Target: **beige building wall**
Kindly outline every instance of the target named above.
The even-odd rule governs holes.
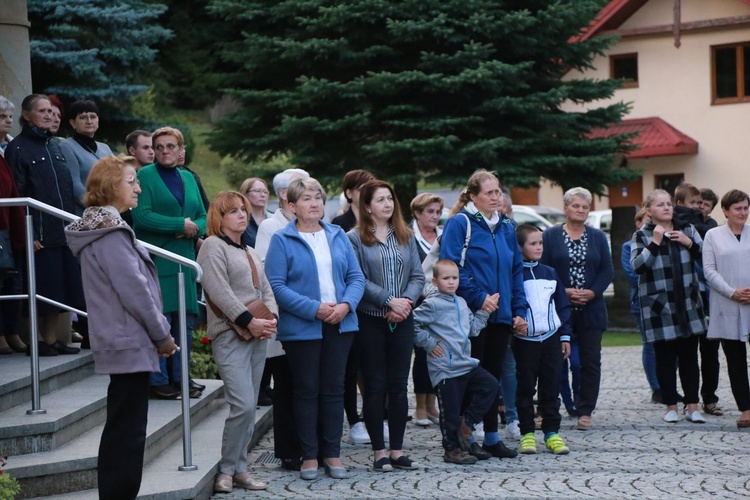
[[[16,106],[15,117],[19,116],[21,103],[25,96],[31,94],[32,90],[28,28],[29,26],[26,0],[0,0],[0,94],[9,99]],[[21,129],[15,119],[14,130],[10,133],[14,135]]]
[[[728,190],[737,188],[750,192],[750,141],[747,134],[750,129],[750,103],[711,105],[711,46],[750,41],[750,26],[717,28],[713,30],[682,31],[680,48],[676,48],[671,34],[623,38],[602,57],[595,58],[595,69],[583,73],[571,72],[565,78],[609,79],[609,55],[615,54],[638,53],[639,84],[637,88],[619,89],[612,99],[598,102],[592,106],[602,106],[621,101],[631,103],[632,109],[627,118],[659,117],[698,142],[699,150],[697,155],[667,156],[630,160],[629,167],[643,169],[643,190],[645,194],[654,189],[655,175],[683,173],[686,181],[701,187],[710,187],[720,196]],[[750,7],[738,0],[682,0],[682,22],[728,17],[750,15]],[[621,29],[672,24],[673,4],[672,0],[651,0],[621,26]],[[546,182],[540,191],[540,204],[554,206],[562,205],[562,191]],[[608,208],[607,197],[595,203],[597,209]],[[717,220],[724,220],[718,207],[713,214]],[[571,111],[577,108],[571,104],[564,108]]]

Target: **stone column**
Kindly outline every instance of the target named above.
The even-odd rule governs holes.
[[[0,94],[9,99],[15,106],[15,117],[20,115],[21,101],[28,95],[32,93],[32,87],[29,40],[29,25],[26,0],[1,0],[2,8],[0,8]],[[20,129],[16,118],[13,130],[10,134],[15,135]]]

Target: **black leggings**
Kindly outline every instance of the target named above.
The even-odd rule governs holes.
[[[471,356],[480,360],[481,366],[497,379],[499,384],[504,359],[512,333],[511,325],[499,324],[488,324],[480,333],[477,337],[471,337]],[[498,414],[497,407],[499,402],[497,402],[488,410],[483,419],[484,427],[485,432],[497,432],[498,428]]]

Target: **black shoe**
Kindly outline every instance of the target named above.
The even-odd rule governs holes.
[[[518,454],[517,450],[508,448],[501,441],[496,444],[492,445],[482,445],[482,449],[488,452],[493,456],[499,458],[515,458]]]
[[[169,384],[161,384],[163,385],[150,386],[150,396],[152,399],[175,400],[181,398],[181,393]]]
[[[273,403],[272,398],[269,394],[263,391],[261,391],[259,397],[258,396],[257,406],[272,406]]]
[[[663,399],[662,394],[660,389],[658,389],[654,391],[653,390],[651,398],[651,402],[655,404],[661,404],[663,403]]]
[[[415,470],[419,468],[419,464],[418,464],[407,457],[406,455],[403,455],[397,459],[390,458],[390,463],[392,467],[404,470]]]
[[[189,398],[194,399],[199,399],[202,395],[202,390],[197,388],[193,387],[193,382],[191,379],[188,389]],[[182,393],[182,389],[181,382],[173,382],[172,387],[180,394]],[[200,385],[199,383],[195,385]]]
[[[54,347],[42,341],[38,341],[38,355],[41,357],[46,357],[57,356],[59,353]],[[29,357],[31,353],[31,347],[27,345],[26,354]]]
[[[206,386],[198,383],[192,379],[190,379],[189,382],[189,388],[192,392],[192,390],[197,390],[203,392],[206,388]]]
[[[281,459],[281,467],[286,470],[293,471],[300,471],[302,464],[302,459]]]
[[[376,472],[389,472],[393,470],[393,468],[388,457],[385,457],[373,462],[373,470]]]
[[[492,454],[482,448],[477,442],[472,442],[469,447],[469,454],[475,457],[480,460],[486,460],[492,458]]]
[[[68,355],[77,354],[80,352],[80,348],[72,347],[69,346],[60,341],[56,341],[51,347],[56,350],[59,354],[63,354]]]

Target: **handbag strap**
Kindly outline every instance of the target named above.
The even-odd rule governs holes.
[[[259,292],[260,290],[259,278],[256,266],[249,252],[245,250],[246,256],[250,265],[252,273],[252,279],[254,288]],[[211,308],[212,312],[219,318],[225,318],[226,316],[216,305],[210,298],[208,294],[204,288],[204,294],[206,298],[207,305]]]

